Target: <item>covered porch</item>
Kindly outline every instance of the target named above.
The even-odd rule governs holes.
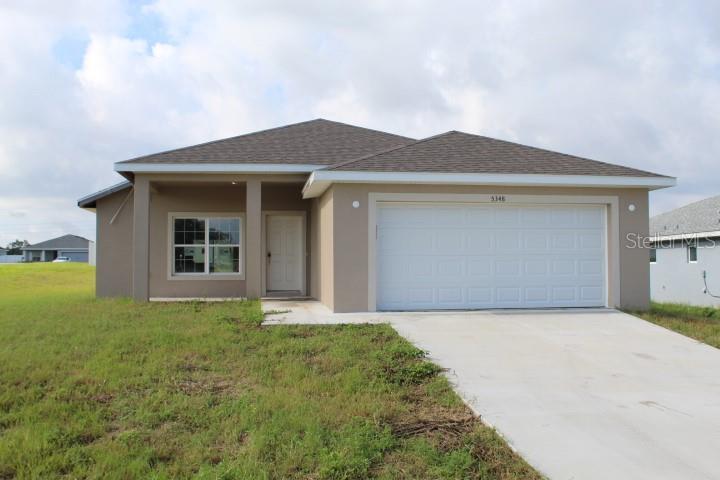
[[[132,197],[132,297],[137,300],[222,299],[272,297],[311,297],[312,243],[313,200],[303,200],[301,190],[307,176],[294,174],[280,175],[233,175],[227,174],[186,176],[179,174],[140,174],[135,176]]]

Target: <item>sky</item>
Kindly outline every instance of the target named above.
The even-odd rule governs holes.
[[[720,192],[720,1],[475,1],[371,0],[359,2],[319,1],[243,0],[63,0],[0,1],[0,246],[18,238],[36,242],[68,233],[94,238],[94,214],[77,208],[76,199],[123,180],[113,170],[113,162],[159,151],[320,117],[419,138],[451,130],[462,130],[678,177],[678,186],[649,194],[653,215]]]

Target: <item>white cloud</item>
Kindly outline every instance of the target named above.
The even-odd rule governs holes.
[[[47,0],[0,7],[0,88],[5,93],[0,104],[0,212],[26,204],[45,211],[52,221],[85,222],[74,199],[116,181],[111,163],[133,156],[319,116],[420,137],[454,128],[679,176],[680,187],[651,194],[655,213],[718,192],[717,158],[720,154],[720,31],[715,27],[720,8],[715,2],[582,2],[374,1],[367,2],[295,1],[160,0],[138,7],[136,2],[79,0],[59,3]],[[0,217],[0,243],[28,235],[34,213],[28,209],[24,224],[16,218]],[[79,52],[61,52],[79,59],[74,68],[57,57],[67,35],[86,39]]]

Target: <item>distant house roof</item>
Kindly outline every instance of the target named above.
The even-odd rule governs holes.
[[[654,216],[650,220],[650,234],[663,236],[713,232],[720,232],[720,195],[712,197],[698,201],[665,213]]]
[[[332,171],[414,172],[459,173],[528,174],[567,175],[629,176],[636,177],[664,177],[650,172],[612,164],[482,136],[455,131],[445,133],[383,152],[337,164],[326,169]]]
[[[83,237],[70,234],[55,238],[24,247],[22,250],[48,250],[71,249],[88,249],[89,240]]]
[[[415,141],[410,138],[370,129],[322,119],[313,120],[209,142],[140,157],[116,163],[116,170],[120,171],[135,164],[188,164],[276,164],[329,165],[377,152]]]

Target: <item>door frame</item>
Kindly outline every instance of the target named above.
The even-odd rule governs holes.
[[[268,290],[267,285],[268,281],[267,272],[267,218],[270,216],[296,216],[301,217],[301,238],[300,242],[301,256],[301,288],[300,292],[301,296],[307,295],[307,276],[306,272],[307,256],[306,240],[307,232],[307,211],[278,210],[276,211],[262,211],[262,217],[261,236],[262,254],[261,285],[261,295],[266,297]]]
[[[438,193],[388,193],[370,192],[368,200],[368,311],[373,312],[377,311],[377,256],[376,252],[377,234],[377,203],[429,203],[433,204],[454,203],[516,205],[604,205],[606,213],[605,218],[605,229],[606,233],[605,252],[606,261],[605,270],[606,307],[616,308],[620,303],[620,264],[619,256],[620,248],[619,225],[619,197],[609,195],[544,195],[508,194],[499,189],[497,194],[460,194]],[[499,203],[498,196],[502,199]]]

